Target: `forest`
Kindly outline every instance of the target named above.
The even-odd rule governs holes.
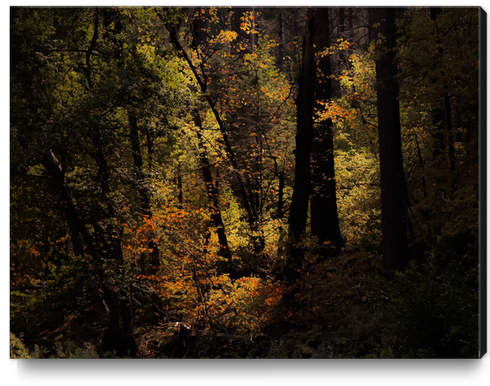
[[[433,7],[375,8],[351,7],[10,7],[10,358],[480,358],[486,351],[485,281],[484,202],[483,112],[480,107],[483,84],[481,32],[487,16],[480,7]]]

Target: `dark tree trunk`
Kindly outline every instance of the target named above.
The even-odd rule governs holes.
[[[311,212],[311,229],[312,235],[317,237],[321,247],[320,252],[324,256],[333,250],[324,244],[329,243],[337,250],[341,248],[342,244],[337,207],[333,139],[333,128],[331,119],[326,120],[317,121],[314,128],[314,137],[312,148],[312,161],[313,165],[312,182],[312,192],[310,208]],[[318,60],[318,68],[324,76],[316,84],[316,100],[329,101],[332,97],[330,57],[326,55]],[[315,50],[320,51],[330,46],[329,8],[320,8],[316,12],[319,23],[315,37]]]
[[[314,90],[316,75],[316,69],[314,49],[314,38],[316,23],[313,9],[309,9],[307,15],[306,29],[303,44],[303,61],[298,83],[298,95],[296,100],[297,110],[297,122],[295,160],[295,178],[289,216],[289,240],[290,244],[286,277],[290,282],[294,282],[300,277],[303,263],[303,252],[297,244],[304,235],[307,223],[309,198],[311,187],[311,168],[310,157],[313,134],[313,122]]]
[[[308,10],[308,20],[306,24],[306,31],[303,46],[303,60],[302,67],[298,82],[298,94],[296,102],[297,108],[297,122],[295,160],[295,179],[290,209],[289,220],[290,233],[294,241],[298,241],[303,235],[306,229],[309,199],[311,183],[310,157],[313,134],[313,118],[314,96],[314,88],[316,76],[316,68],[313,41],[315,30],[314,10]]]
[[[376,73],[377,79],[378,132],[379,138],[381,183],[382,215],[382,226],[384,257],[384,267],[389,270],[402,270],[407,266],[408,260],[407,237],[407,220],[406,216],[407,200],[402,154],[400,118],[398,95],[397,70],[394,48],[396,44],[396,25],[395,8],[378,8],[369,10],[374,22],[379,23],[378,31],[386,38],[386,44],[377,47]]]
[[[431,7],[430,10],[430,16],[432,20],[435,20],[442,12],[442,11],[441,7]]]

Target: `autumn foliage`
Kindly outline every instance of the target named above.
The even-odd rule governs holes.
[[[338,220],[308,210],[305,232],[292,238],[289,214],[295,190],[297,150],[299,88],[306,29],[316,9],[215,7],[198,8],[46,8],[12,7],[11,14],[10,224],[11,358],[65,358],[84,357],[197,358],[249,357],[258,358],[478,357],[478,306],[481,277],[479,236],[481,208],[479,134],[479,41],[478,8],[439,9],[411,8],[397,10],[397,37],[393,52],[398,68],[401,148],[406,181],[407,211],[405,215],[410,265],[396,273],[384,267],[376,68],[384,36],[372,33],[377,28],[364,8],[330,8],[328,27],[316,20],[317,32],[329,27],[330,47],[314,47],[311,79],[317,91],[328,84],[330,99],[314,94],[310,120],[315,130],[322,125],[332,130],[335,194],[341,240],[319,241],[312,231],[311,217],[315,215],[325,224]],[[316,182],[328,177],[315,175],[318,143],[326,137],[314,137],[308,174]],[[328,58],[331,73],[322,73],[320,63]]]

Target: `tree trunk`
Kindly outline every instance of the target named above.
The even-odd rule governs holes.
[[[317,237],[320,245],[320,253],[325,256],[334,248],[328,248],[325,243],[329,243],[337,250],[341,248],[342,244],[337,207],[333,139],[333,128],[331,119],[321,120],[317,121],[314,128],[314,137],[312,148],[312,161],[313,165],[312,182],[312,193],[310,206],[311,216],[311,229],[312,235]],[[330,57],[327,55],[319,59],[318,68],[323,76],[316,84],[316,100],[329,101],[332,97]],[[321,8],[316,11],[316,16],[320,22],[315,37],[315,50],[318,52],[330,46],[329,8]]]
[[[226,259],[228,266],[231,262],[231,253],[227,239],[225,228],[219,207],[219,195],[212,178],[211,169],[204,145],[201,133],[203,129],[199,112],[196,108],[194,112],[194,122],[197,128],[198,126],[197,134],[199,143],[202,174],[206,185],[209,202],[211,203],[212,216],[211,217],[212,224],[215,228],[217,233],[220,246],[219,249],[219,255]]]
[[[295,160],[295,178],[289,218],[290,233],[294,241],[298,241],[305,232],[307,221],[308,206],[311,183],[310,156],[313,133],[314,86],[316,75],[316,68],[313,41],[315,30],[314,10],[308,10],[308,18],[303,46],[303,60],[302,67],[298,82],[298,94],[296,102],[297,108],[297,122]]]
[[[313,10],[309,8],[307,16],[306,29],[303,45],[303,61],[298,83],[298,95],[296,100],[297,110],[297,122],[295,160],[295,178],[289,216],[289,240],[290,244],[289,263],[287,278],[291,281],[295,281],[300,275],[303,259],[302,250],[296,245],[304,234],[306,229],[311,182],[310,157],[313,134],[313,122],[314,88],[316,76],[316,68],[314,50],[315,19]]]
[[[382,226],[384,257],[384,267],[389,270],[402,270],[408,265],[407,232],[407,220],[406,216],[407,198],[402,155],[400,117],[398,94],[397,71],[394,48],[396,44],[395,8],[379,8],[370,10],[374,22],[379,24],[378,30],[386,39],[386,43],[377,47],[376,73],[377,82],[378,132],[379,138],[381,185],[382,213]]]

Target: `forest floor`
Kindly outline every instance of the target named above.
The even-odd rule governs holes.
[[[271,310],[268,324],[257,334],[242,335],[217,333],[196,330],[184,324],[166,324],[151,328],[139,340],[138,356],[149,357],[200,357],[223,358],[229,357],[242,358],[315,358],[358,357],[366,355],[371,347],[376,345],[376,308],[377,300],[370,292],[375,284],[377,271],[376,267],[371,264],[367,252],[345,251],[318,263],[311,264],[295,291],[294,299],[286,305],[281,302]]]
[[[51,311],[33,316],[31,311],[25,326],[17,325],[16,329],[22,331],[21,335],[11,337],[11,356],[16,357],[52,358],[393,358],[458,358],[478,357],[478,281],[471,257],[475,252],[467,253],[465,259],[459,261],[453,258],[448,246],[438,259],[448,259],[449,263],[444,265],[428,255],[423,262],[412,262],[405,272],[387,279],[383,271],[381,257],[371,248],[345,249],[338,254],[319,261],[306,256],[303,275],[295,287],[287,286],[270,276],[260,279],[264,284],[262,290],[281,289],[283,296],[268,304],[269,297],[247,298],[245,308],[238,309],[247,320],[256,320],[254,324],[227,323],[215,324],[216,328],[198,321],[185,313],[166,315],[153,313],[150,306],[142,309],[135,315],[134,333],[128,336],[130,352],[124,353],[104,349],[110,322],[109,314],[103,303],[92,302],[76,308],[76,312],[64,316],[53,313],[53,305],[40,304]],[[240,320],[235,306],[222,311],[215,321]],[[241,278],[246,280],[259,278]]]

